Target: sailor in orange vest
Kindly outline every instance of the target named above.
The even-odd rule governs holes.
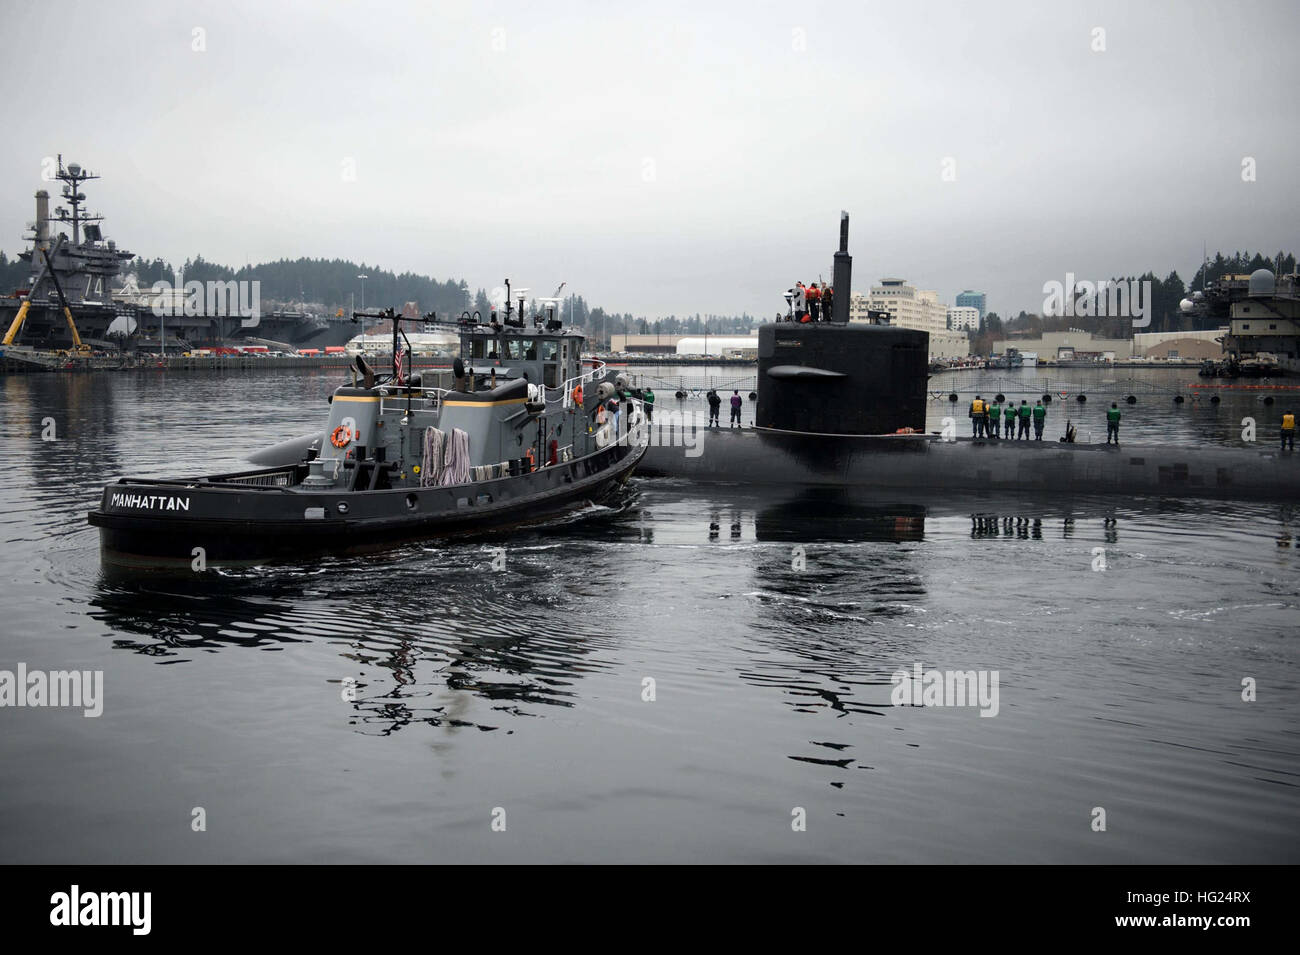
[[[1294,450],[1294,441],[1296,426],[1294,413],[1288,411],[1282,416],[1281,433],[1281,450]]]
[[[969,412],[969,416],[972,421],[972,437],[975,438],[985,437],[986,406],[981,396],[977,395],[972,401]]]
[[[808,306],[810,321],[815,322],[820,321],[821,290],[815,283],[806,289],[806,298],[808,302]]]

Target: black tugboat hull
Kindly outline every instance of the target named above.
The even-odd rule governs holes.
[[[539,523],[610,498],[627,481],[644,454],[644,447],[619,445],[582,458],[512,477],[455,486],[350,492],[243,484],[219,480],[131,481],[126,479],[105,488],[99,507],[88,514],[89,522],[100,529],[101,558],[105,566],[118,568],[195,570],[207,566],[232,566],[289,561],[330,554],[345,555],[378,550],[419,539],[478,535]],[[284,469],[240,475],[239,480],[273,478]]]

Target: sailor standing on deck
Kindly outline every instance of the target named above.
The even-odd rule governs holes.
[[[1015,438],[1016,408],[1012,400],[1008,400],[1003,412],[1004,418],[1003,437],[1008,440],[1012,440]]]
[[[821,302],[821,306],[823,317],[823,321],[831,322],[833,315],[833,288],[823,283]]]
[[[811,321],[816,322],[820,321],[821,290],[816,283],[806,288],[806,297],[808,305],[809,315]]]
[[[1022,399],[1021,405],[1018,412],[1019,420],[1019,427],[1017,437],[1018,441],[1021,437],[1029,441],[1029,427],[1032,414],[1032,409],[1027,405],[1027,401]]]
[[[795,320],[799,322],[807,322],[807,308],[806,289],[802,282],[797,282],[794,288],[793,302],[794,316]]]
[[[642,399],[647,422],[652,421],[653,412],[655,400],[653,389],[647,388]]]
[[[1281,428],[1281,450],[1294,450],[1294,440],[1296,428],[1295,421],[1295,416],[1293,412],[1288,411],[1283,414]]]
[[[1041,399],[1037,401],[1032,413],[1035,436],[1035,440],[1041,441],[1045,425],[1046,411]]]
[[[987,428],[989,437],[996,438],[1000,437],[1000,425],[1002,410],[996,398],[988,405],[987,411],[988,415],[988,421]]]
[[[734,390],[730,402],[731,409],[730,426],[735,427],[741,425],[741,409],[744,402],[739,395],[738,390]]]
[[[1122,415],[1118,408],[1117,403],[1112,403],[1111,407],[1107,412],[1107,444],[1110,445],[1112,436],[1114,437],[1114,442],[1118,447],[1119,441],[1119,426]]]
[[[983,427],[985,403],[979,395],[976,395],[972,401],[969,413],[972,423],[972,438],[979,438],[983,436]]]
[[[710,390],[707,395],[709,407],[709,426],[720,426],[719,417],[721,399],[715,390]]]

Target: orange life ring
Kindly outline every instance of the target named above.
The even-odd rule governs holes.
[[[340,449],[345,447],[352,441],[352,431],[342,424],[334,429],[330,439],[333,446]]]

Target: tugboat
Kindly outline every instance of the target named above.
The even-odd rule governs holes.
[[[106,487],[88,522],[100,529],[102,562],[117,568],[195,568],[214,565],[241,565],[379,549],[404,540],[479,533],[541,522],[613,498],[645,454],[644,409],[622,376],[607,382],[603,363],[584,370],[581,333],[564,329],[550,310],[531,325],[508,303],[504,322],[466,313],[451,323],[427,314],[419,322],[455,329],[461,342],[450,389],[424,385],[421,375],[408,375],[410,347],[400,326],[408,320],[388,309],[385,316],[393,323],[393,371],[378,375],[361,355],[356,357],[353,383],[335,390],[323,430],[299,443],[297,463],[228,474],[155,480],[124,478]]]

